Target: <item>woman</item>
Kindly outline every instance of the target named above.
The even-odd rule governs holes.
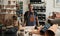
[[[20,30],[20,25],[19,22],[17,21],[17,17],[16,16],[12,16],[12,25],[10,25],[10,27],[8,26],[7,29],[9,29],[6,32],[5,36],[17,36],[17,31]],[[12,26],[12,27],[11,27]],[[9,28],[8,27],[9,27]]]
[[[19,31],[20,29],[20,25],[18,20],[17,22],[17,16],[14,16],[12,17],[13,21],[13,26],[17,28],[18,28]]]
[[[54,24],[51,26],[43,33],[39,32],[45,27],[43,26],[39,26],[41,27],[37,29],[39,30],[34,30],[30,32],[33,34],[39,34],[45,36],[55,36],[55,32],[57,31],[58,25],[59,24]]]

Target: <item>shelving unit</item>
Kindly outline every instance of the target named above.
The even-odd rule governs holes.
[[[5,3],[4,3],[0,5],[1,9],[1,13],[4,12],[6,13],[4,14],[16,14],[16,0],[7,0],[5,5]],[[5,2],[4,0],[3,2]]]
[[[42,0],[30,0],[31,4],[40,4],[45,2]],[[42,1],[43,1],[43,2],[42,3]]]
[[[36,13],[37,12],[40,25],[44,25],[46,20],[46,5],[45,0],[30,0],[30,3],[33,4],[33,9]]]
[[[1,17],[0,21],[2,21],[2,22],[7,19],[11,19],[12,16],[16,14],[16,0],[2,0],[0,4],[0,8],[1,6],[0,11],[0,19]],[[3,19],[2,20],[2,18],[3,18]]]

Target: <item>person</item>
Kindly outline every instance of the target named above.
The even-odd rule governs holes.
[[[45,36],[55,36],[56,30],[57,32],[58,24],[55,24],[53,25],[47,30],[46,29]]]
[[[22,19],[23,13],[21,9],[20,10],[20,5],[18,4],[16,4],[16,9],[17,7],[16,14],[18,17],[18,21],[19,19],[20,23],[24,21]]]
[[[57,31],[58,25],[59,24],[54,24],[51,26],[43,33],[40,32],[42,29],[46,27],[47,26],[43,27],[45,26],[41,26],[37,29],[39,30],[35,30],[29,31],[33,34],[39,34],[45,36],[55,36],[55,32]]]
[[[13,20],[13,26],[18,28],[19,31],[20,29],[20,24],[18,20],[17,21],[17,16],[13,16],[12,18]]]
[[[5,32],[5,36],[17,36],[16,32],[17,34],[17,31],[20,31],[20,26],[18,21],[17,20],[17,16],[13,15],[12,18],[12,24],[10,21],[11,25],[7,26],[6,26],[8,30]],[[8,21],[8,23],[9,23],[9,22]]]
[[[22,13],[21,11],[20,13],[20,5],[18,4],[16,4],[16,9],[17,7],[16,13],[18,17],[20,17]]]
[[[53,16],[52,14],[52,19],[55,19],[56,15],[55,12],[52,12]]]
[[[33,5],[32,4],[28,4],[29,11],[26,11],[24,15],[24,22],[25,26],[31,26],[38,25],[38,17],[36,12],[34,12],[33,7]]]
[[[52,12],[49,17],[49,18],[54,19],[56,18],[56,13],[54,12]]]

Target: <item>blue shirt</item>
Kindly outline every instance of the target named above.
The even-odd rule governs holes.
[[[35,11],[34,14],[31,12],[26,12],[24,16],[24,19],[26,23],[26,26],[32,26],[36,25],[36,21],[37,13]],[[29,13],[29,14],[28,15],[28,13]]]

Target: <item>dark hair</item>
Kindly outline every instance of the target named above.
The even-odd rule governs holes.
[[[55,33],[53,31],[49,30],[48,30],[44,33],[48,36],[55,36]]]
[[[52,26],[53,24],[51,21],[51,20],[46,21]]]
[[[14,19],[12,20],[17,20],[17,17],[15,16],[11,17]]]
[[[30,4],[29,2],[28,6],[32,5]]]
[[[44,35],[46,33],[41,30],[40,33],[40,35]]]
[[[33,4],[28,4],[28,8],[31,8],[29,7]]]

